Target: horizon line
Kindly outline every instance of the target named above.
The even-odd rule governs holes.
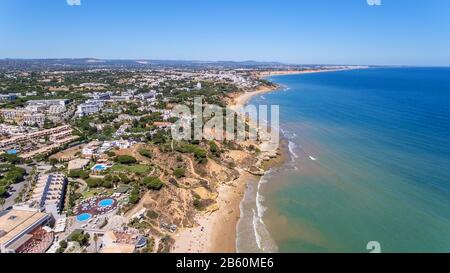
[[[275,63],[281,65],[290,66],[288,65],[297,66],[309,66],[313,65],[330,66],[375,66],[398,67],[450,67],[450,65],[422,64],[421,65],[417,64],[353,64],[345,63],[347,64],[325,63],[291,63],[280,61],[268,61],[246,60],[207,60],[185,59],[169,59],[161,58],[163,59],[141,58],[108,58],[86,57],[40,57],[36,58],[16,57],[5,57],[0,59],[0,61],[7,60],[89,60],[112,61],[172,61],[187,62],[210,63],[219,63],[223,62],[244,63],[248,62],[261,63]]]

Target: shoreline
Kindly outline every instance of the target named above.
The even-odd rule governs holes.
[[[215,212],[199,213],[194,217],[199,226],[181,230],[174,236],[175,242],[171,252],[178,253],[236,253],[237,228],[241,215],[241,203],[247,190],[248,182],[252,180],[259,181],[262,176],[254,175],[240,169],[239,177],[235,180],[218,186],[218,194],[217,202],[218,208]],[[266,93],[281,91],[282,87],[276,84],[272,86],[264,85],[253,91],[238,94],[237,96],[232,98],[228,106],[232,111],[244,106],[254,97]],[[275,167],[280,166],[287,160],[289,152],[284,139],[280,137],[280,143],[276,156],[270,160],[263,163],[263,170],[267,171]],[[259,73],[256,76],[260,78],[265,78],[271,76],[318,73],[340,71],[358,69],[362,69],[362,66],[357,68],[350,68],[319,70],[291,71],[273,71],[277,73],[272,75],[272,71]]]

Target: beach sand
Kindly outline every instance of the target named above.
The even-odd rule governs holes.
[[[185,229],[181,231],[175,236],[175,244],[172,252],[177,253],[232,253],[236,252],[236,246],[235,242],[236,234],[236,227],[240,214],[240,203],[245,193],[247,183],[251,179],[260,179],[243,171],[239,178],[225,185],[221,185],[218,190],[219,194],[217,201],[219,208],[216,212],[196,215],[196,219],[198,226],[194,228]]]

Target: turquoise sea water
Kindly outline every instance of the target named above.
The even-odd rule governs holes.
[[[280,104],[281,127],[291,150],[290,161],[269,173],[260,182],[250,183],[249,190],[241,206],[242,218],[239,223],[237,245],[239,251],[250,252],[272,251],[289,252],[369,252],[366,248],[368,241],[379,241],[382,252],[450,252],[450,68],[378,68],[371,69],[270,77],[272,81],[284,86],[284,90],[254,98],[252,104]]]

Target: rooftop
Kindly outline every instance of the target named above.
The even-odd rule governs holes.
[[[9,241],[22,232],[26,230],[36,223],[43,220],[49,216],[42,212],[19,210],[15,210],[13,209],[0,216],[0,245]],[[3,237],[1,234],[4,234]]]

